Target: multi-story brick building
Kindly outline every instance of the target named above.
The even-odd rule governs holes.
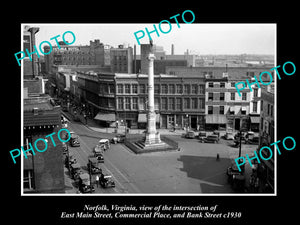
[[[259,148],[266,146],[270,146],[270,144],[274,143],[275,139],[275,108],[274,89],[274,85],[273,83],[265,87],[265,86],[261,88],[261,99],[260,97],[261,102],[260,125],[260,131]],[[273,156],[270,160],[261,160],[261,162],[258,166],[258,170],[259,176],[261,180],[265,187],[267,187],[267,192],[274,192],[274,153]],[[269,158],[270,154],[269,150],[263,149],[261,152],[264,158]],[[273,152],[276,152],[274,144],[273,148]]]
[[[52,50],[50,54],[45,55],[45,64],[47,74],[52,72],[53,65],[94,65],[103,66],[105,65],[104,50],[104,46],[98,39],[94,41],[90,41],[90,45],[80,46],[82,45],[67,45],[63,42],[59,42],[60,46],[60,50],[57,46],[52,46]],[[48,46],[44,46],[44,52],[50,52],[50,47]]]
[[[119,45],[118,48],[110,48],[110,60],[111,72],[116,73],[132,73],[133,71],[133,49],[130,47],[126,47],[123,45]]]
[[[78,72],[79,89],[84,90],[84,97],[92,112],[96,119],[112,124],[117,121],[126,123],[129,128],[144,128],[146,124],[147,100],[148,96],[147,88],[148,76],[143,74],[120,74],[122,73],[111,74],[107,73],[91,74]],[[192,76],[187,76],[183,77],[171,75],[155,75],[155,108],[157,115],[157,126],[161,128],[172,128],[175,126],[178,128],[190,127],[195,129],[200,128],[204,128],[205,118],[205,86],[204,77]]]

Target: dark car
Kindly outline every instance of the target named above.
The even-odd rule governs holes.
[[[124,143],[125,139],[125,135],[123,134],[120,134],[116,135],[116,136],[112,138],[111,142],[115,144],[118,143]]]
[[[203,142],[206,143],[218,143],[219,142],[219,138],[218,135],[208,135],[208,136],[204,138],[201,140],[200,140],[203,144]]]
[[[85,173],[83,173],[79,175],[79,191],[82,193],[87,193],[94,192],[95,190],[95,188],[91,184],[89,174]]]
[[[93,157],[89,158],[87,166],[89,172],[90,170],[92,174],[102,173],[102,169],[100,167],[100,163],[105,161],[102,159],[100,162],[98,159],[99,155],[98,157]]]
[[[185,134],[185,138],[192,139],[196,138],[195,137],[195,133],[193,131],[189,131]]]
[[[73,132],[69,132],[71,133],[71,137],[69,141],[70,141],[70,145],[73,147],[79,147],[80,145],[79,138],[80,137]]]
[[[205,137],[206,139],[206,132],[204,131],[199,131],[198,138],[200,141],[204,139]]]
[[[114,187],[115,187],[115,183],[112,178],[113,177],[109,175],[105,175],[102,173],[99,179],[100,184],[103,188]]]

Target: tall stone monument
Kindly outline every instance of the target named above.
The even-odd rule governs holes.
[[[159,132],[157,132],[156,127],[156,114],[154,108],[154,61],[155,57],[153,53],[153,44],[151,39],[150,42],[150,52],[147,59],[149,60],[148,75],[148,103],[147,124],[147,129],[145,137],[145,146],[154,145],[158,144],[159,146],[161,143],[161,141]]]

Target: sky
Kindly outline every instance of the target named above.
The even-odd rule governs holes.
[[[190,24],[180,23],[180,29],[176,23],[172,23],[172,28],[170,32],[166,34],[159,31],[158,24],[155,24],[159,32],[159,38],[155,32],[151,33],[153,43],[159,46],[163,46],[167,54],[171,54],[171,44],[174,44],[175,54],[183,54],[188,49],[191,54],[196,54],[200,55],[209,54],[269,54],[276,55],[276,24],[244,24],[240,23],[234,24],[206,24],[194,23]],[[146,27],[150,32],[154,29],[152,24],[143,24],[138,24],[21,24],[23,25],[36,26],[40,28],[39,32],[36,35],[36,43],[37,47],[42,41],[48,41],[55,46],[55,40],[50,40],[53,36],[61,35],[57,40],[62,41],[62,34],[67,31],[71,31],[76,35],[76,40],[73,45],[89,45],[90,40],[100,39],[100,42],[116,47],[120,44],[127,44],[132,47],[135,45],[137,46],[137,55],[141,52],[134,33],[142,29],[145,33],[145,37],[140,40],[141,44],[149,43],[149,39],[145,30]],[[166,32],[169,28],[168,23],[163,23],[161,28]],[[72,42],[71,34],[66,34],[66,41],[69,37]]]

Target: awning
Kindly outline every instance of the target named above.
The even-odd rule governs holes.
[[[147,114],[143,113],[140,113],[138,116],[138,123],[147,123]],[[159,118],[160,114],[156,114],[156,122],[158,123],[159,122]]]
[[[106,121],[116,121],[116,117],[114,113],[103,113],[99,112],[94,118],[95,120]]]
[[[256,116],[255,117],[251,116],[250,115],[250,119],[251,123],[260,123],[260,117]]]
[[[226,124],[227,122],[226,116],[224,115],[220,115],[216,114],[210,115],[211,114],[207,115],[206,116],[206,123],[209,124]]]

